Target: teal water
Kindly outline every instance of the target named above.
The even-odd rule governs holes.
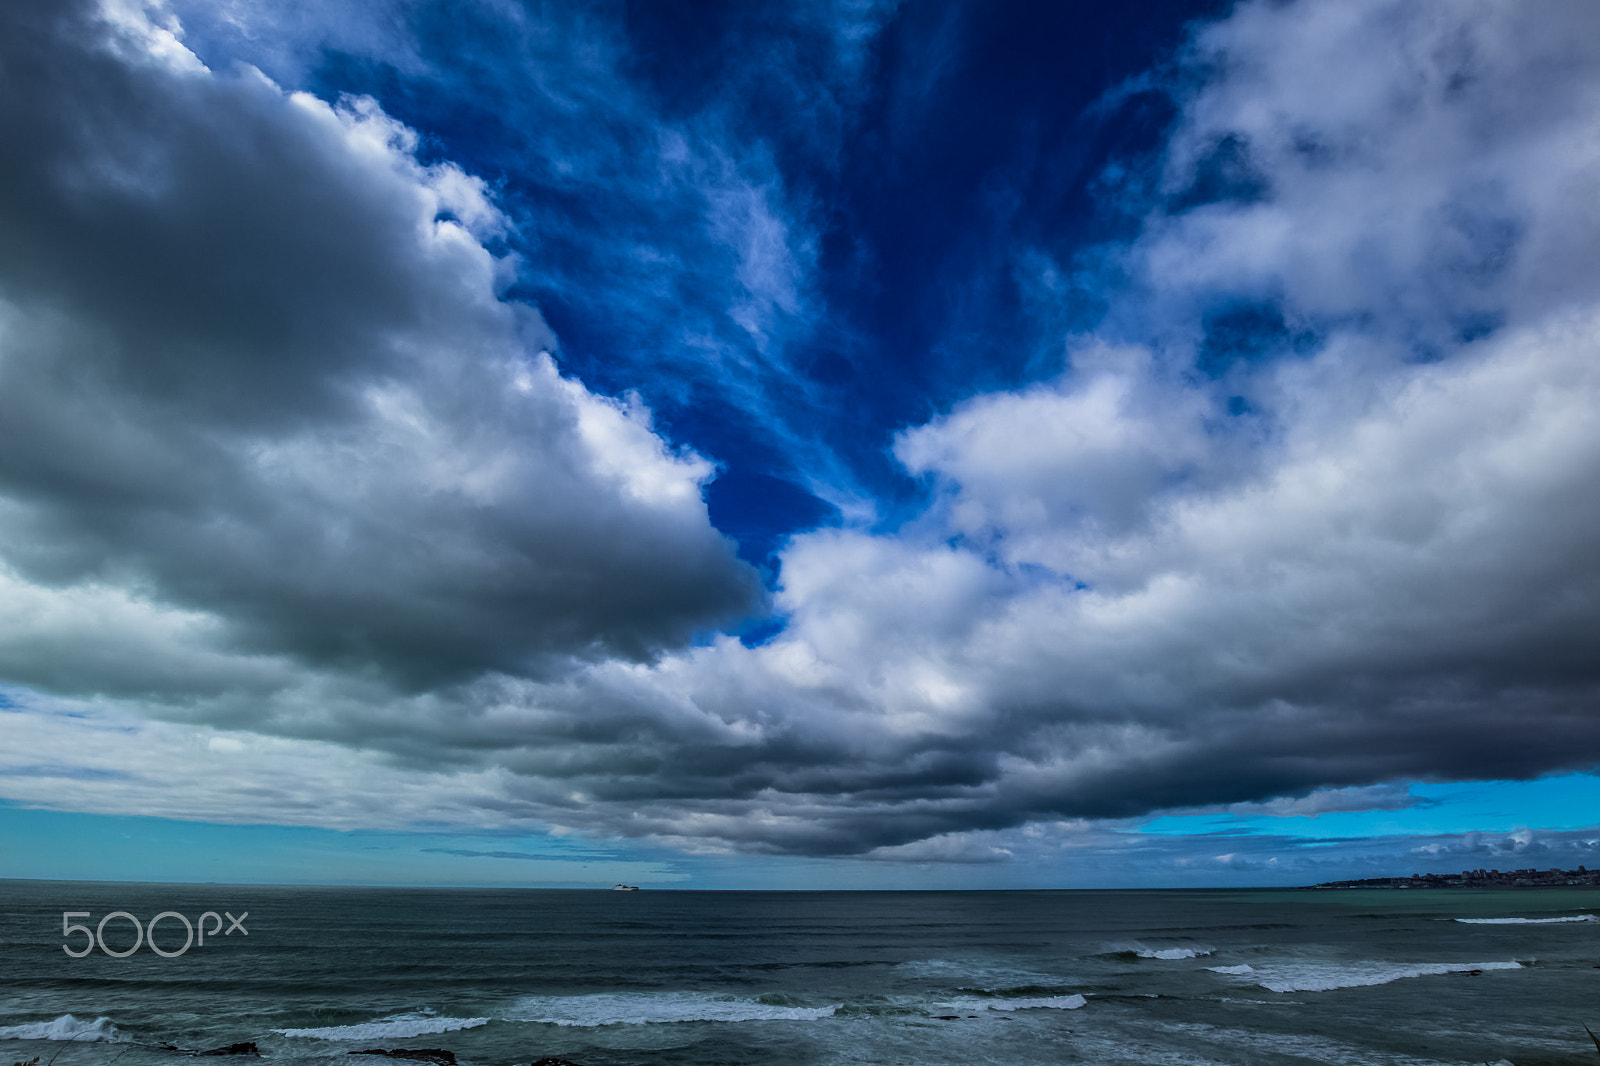
[[[252,1039],[273,1062],[321,1065],[394,1061],[347,1056],[365,1047],[447,1047],[467,1066],[507,1066],[555,1055],[589,1066],[637,1064],[1193,1064],[1571,1064],[1600,1062],[1582,1027],[1600,1027],[1600,891],[1582,890],[1504,892],[1252,891],[828,893],[368,889],[0,882],[0,1062],[53,1057],[57,1065],[176,1063],[182,1053]],[[62,937],[62,911],[89,912],[89,927],[119,909],[144,922],[164,910],[195,920],[209,910],[207,942],[169,959],[141,946],[127,957],[66,955],[87,943],[84,933]],[[103,927],[104,947],[119,954],[135,944],[133,924],[117,917]],[[171,955],[185,944],[184,925],[170,917],[158,924],[155,945]],[[222,914],[245,915],[244,931],[210,932]]]

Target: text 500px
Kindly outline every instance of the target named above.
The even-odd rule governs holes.
[[[92,918],[91,912],[63,912],[63,936],[69,938],[82,933],[87,941],[77,950],[70,944],[62,944],[63,951],[71,957],[81,958],[91,953],[97,946],[106,955],[122,959],[133,954],[146,942],[153,953],[166,958],[174,958],[182,955],[195,945],[204,947],[207,935],[215,938],[218,933],[226,937],[236,931],[247,936],[248,931],[243,924],[249,913],[244,911],[237,918],[228,912],[205,911],[194,924],[186,916],[174,911],[165,911],[155,915],[145,926],[130,912],[118,910],[104,915],[92,931],[87,925],[75,924],[72,920],[78,918]],[[114,950],[105,943],[106,924],[114,920],[124,920],[132,925],[135,935],[133,945],[122,950]],[[183,925],[186,940],[175,950],[165,949],[155,942],[156,925],[164,921]],[[227,917],[228,927],[223,929],[223,915]],[[207,928],[208,920],[212,921],[212,928]]]

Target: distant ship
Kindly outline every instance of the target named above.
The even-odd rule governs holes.
[[[638,886],[632,886],[620,883],[616,883],[613,887],[612,891],[639,891]]]

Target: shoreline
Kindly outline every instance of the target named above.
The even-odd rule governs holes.
[[[1304,887],[1315,890],[1343,889],[1499,889],[1600,887],[1600,870],[1590,870],[1580,866],[1574,870],[1566,871],[1553,868],[1546,870],[1526,869],[1506,871],[1480,869],[1464,871],[1458,874],[1416,874],[1400,877],[1385,877],[1325,882]]]

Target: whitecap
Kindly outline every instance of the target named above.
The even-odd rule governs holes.
[[[894,968],[898,973],[915,978],[937,981],[942,984],[975,987],[1015,987],[1024,985],[1052,983],[1058,979],[1049,974],[1019,966],[1006,965],[989,960],[965,959],[928,959],[899,963]]]
[[[1228,975],[1243,975],[1253,973],[1255,969],[1247,964],[1241,964],[1237,965],[1208,967],[1207,971]]]
[[[1282,963],[1257,967],[1252,975],[1260,986],[1275,992],[1325,991],[1343,988],[1379,985],[1414,977],[1476,971],[1519,969],[1522,964],[1515,962],[1421,963],[1362,962],[1341,964],[1301,963]]]
[[[1140,941],[1113,943],[1106,945],[1101,954],[1111,956],[1134,957],[1144,959],[1169,960],[1178,960],[1189,959],[1212,954],[1214,949],[1205,945],[1156,947]]]
[[[81,1020],[70,1014],[66,1014],[48,1022],[38,1022],[0,1028],[0,1039],[73,1041],[92,1042],[113,1042],[125,1039],[107,1017],[99,1017],[93,1021]]]
[[[1160,949],[1141,947],[1134,952],[1140,958],[1170,960],[1189,959],[1211,954],[1211,949],[1179,947]]]
[[[1504,918],[1457,918],[1453,921],[1468,924],[1500,925],[1529,924],[1589,923],[1599,921],[1594,914],[1544,918],[1502,917]]]
[[[780,1006],[745,998],[696,992],[642,993],[625,992],[566,996],[529,996],[518,1000],[512,1016],[514,1020],[578,1027],[594,1027],[612,1025],[693,1022],[736,1022],[782,1020],[814,1020],[832,1016],[840,1006],[808,1007]]]
[[[372,1041],[405,1038],[474,1028],[487,1024],[490,1018],[456,1018],[417,1013],[393,1016],[370,1022],[339,1026],[272,1030],[284,1036],[331,1040],[353,1040]]]

